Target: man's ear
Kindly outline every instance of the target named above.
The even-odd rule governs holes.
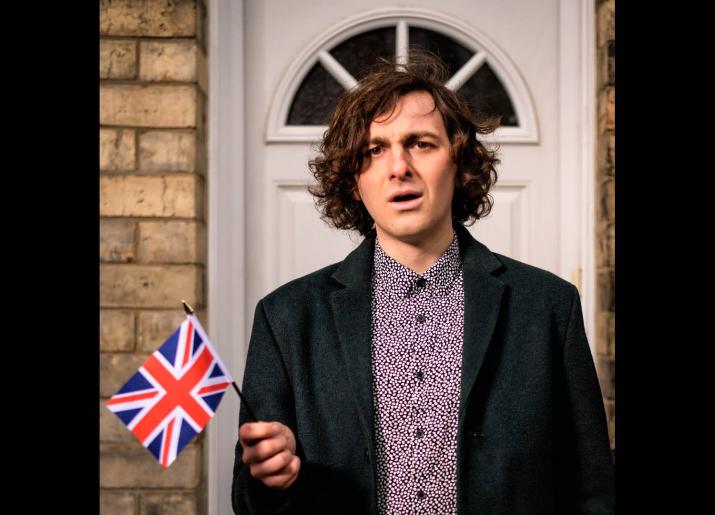
[[[361,198],[358,190],[357,188],[353,191],[352,196],[352,197],[354,200],[361,201]]]

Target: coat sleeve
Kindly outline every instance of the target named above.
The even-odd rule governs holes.
[[[260,301],[256,307],[243,380],[242,391],[259,421],[277,421],[289,426],[297,437],[293,394],[286,366],[267,318],[263,301]],[[232,485],[232,506],[235,513],[239,515],[270,514],[285,514],[294,512],[298,495],[303,488],[304,475],[302,466],[297,480],[286,490],[272,489],[251,476],[249,468],[242,461],[243,448],[238,437],[237,430]],[[251,419],[242,404],[239,414],[239,426]],[[304,463],[299,447],[298,454]]]
[[[555,430],[555,477],[557,492],[557,512],[580,514],[613,514],[615,510],[614,464],[610,448],[604,404],[593,359],[585,332],[579,291],[571,284],[572,296],[569,313],[562,339],[562,358],[563,362],[559,412],[563,417],[561,426]]]

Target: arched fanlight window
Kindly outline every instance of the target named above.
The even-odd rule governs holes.
[[[440,56],[449,69],[450,78],[445,85],[465,96],[477,116],[502,115],[502,124],[495,136],[496,140],[507,142],[538,142],[534,109],[525,85],[514,67],[498,48],[479,32],[457,20],[448,19],[443,15],[422,10],[408,9],[389,9],[365,14],[347,21],[316,40],[287,71],[273,104],[267,135],[268,141],[318,141],[322,135],[329,115],[338,97],[344,90],[352,88],[367,68],[374,64],[377,57],[391,58],[397,55],[398,62],[404,62],[411,48],[426,49]]]

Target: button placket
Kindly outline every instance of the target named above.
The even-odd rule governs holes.
[[[383,307],[387,312],[389,323],[384,328],[384,341],[381,357],[388,355],[390,359],[375,367],[381,370],[381,378],[388,377],[396,390],[392,392],[393,406],[389,401],[385,406],[391,413],[384,418],[391,421],[393,438],[404,450],[395,463],[396,475],[388,477],[392,487],[386,491],[390,498],[389,507],[394,502],[407,501],[414,512],[434,512],[431,499],[435,491],[443,495],[442,477],[455,473],[444,462],[445,451],[452,449],[442,441],[452,424],[446,422],[448,412],[450,421],[455,409],[441,397],[458,395],[459,383],[453,388],[452,381],[460,381],[452,369],[458,365],[451,357],[457,348],[460,318],[457,314],[461,299],[449,290],[451,283],[447,274],[455,271],[456,245],[435,267],[422,277],[391,261],[380,261],[381,271],[388,271],[382,277],[388,285],[386,292],[399,292],[399,296],[385,295],[379,299],[388,301]],[[392,373],[382,370],[393,359],[399,363],[399,371]]]

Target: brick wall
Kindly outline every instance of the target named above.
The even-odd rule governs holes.
[[[206,6],[203,0],[100,0],[100,399],[100,513],[105,514],[196,514],[205,511],[205,472],[202,465],[204,432],[183,451],[171,467],[165,470],[103,404],[133,374],[141,363],[170,335],[184,316],[179,301],[184,298],[196,308],[200,318],[205,316],[206,229],[205,225],[206,159]]]
[[[614,135],[615,121],[615,0],[597,0],[597,71],[598,125],[596,205],[597,254],[597,324],[596,333],[597,355],[597,365],[607,413],[611,448],[615,451],[615,341],[614,332],[615,310],[615,281],[614,276],[615,258],[615,139]]]

